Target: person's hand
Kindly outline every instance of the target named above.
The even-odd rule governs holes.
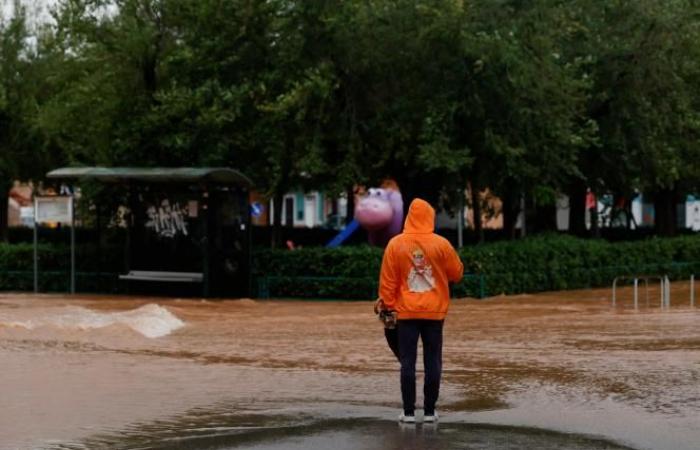
[[[379,298],[375,301],[374,306],[374,312],[375,314],[379,314],[379,312],[385,309],[385,306],[383,300],[380,298]]]

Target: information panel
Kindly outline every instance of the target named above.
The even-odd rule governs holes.
[[[71,197],[65,196],[47,196],[43,197],[35,197],[35,223],[45,223],[49,222],[56,223],[71,224],[73,211],[72,210],[72,206]]]

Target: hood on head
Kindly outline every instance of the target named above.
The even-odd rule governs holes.
[[[424,200],[417,198],[411,202],[405,223],[404,230],[405,233],[433,233],[435,226],[435,210]]]

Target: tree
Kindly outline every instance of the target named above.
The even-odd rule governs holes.
[[[52,163],[61,160],[61,154],[50,149],[36,126],[36,118],[39,104],[42,100],[43,79],[47,74],[41,52],[41,42],[37,40],[38,36],[31,31],[27,23],[27,11],[19,1],[15,1],[11,17],[0,17],[0,240],[7,240],[7,226],[8,194],[14,180],[40,180]]]
[[[25,42],[17,37],[3,40],[3,67],[21,67],[35,83],[21,85],[37,94],[19,93],[13,69],[3,70],[2,99],[13,94],[30,102],[2,102],[2,117],[12,117],[12,129],[34,130],[33,138],[47,154],[66,155],[72,163],[116,165],[231,165],[250,175],[258,189],[276,200],[275,225],[279,231],[282,195],[293,189],[322,189],[334,194],[351,191],[356,184],[372,185],[390,177],[397,180],[407,202],[418,195],[447,210],[454,209],[459,194],[470,184],[477,229],[481,233],[480,192],[488,189],[503,199],[506,230],[511,237],[523,202],[538,230],[554,228],[555,200],[564,191],[571,197],[573,230],[585,233],[583,198],[587,188],[626,197],[638,190],[657,193],[660,231],[671,232],[672,197],[697,188],[697,128],[698,30],[693,0],[596,1],[518,0],[390,0],[379,2],[328,0],[301,2],[276,0],[61,0],[55,10],[56,25],[41,35],[35,57],[27,50],[10,51]]]
[[[464,61],[463,80],[449,96],[456,106],[451,127],[453,139],[470,150],[473,162],[467,174],[471,188],[476,230],[482,241],[480,192],[488,187],[502,198],[505,228],[512,237],[522,195],[526,196],[541,209],[546,205],[552,220],[557,193],[568,178],[577,175],[576,154],[592,136],[592,128],[583,118],[586,84],[576,77],[571,61],[564,59],[560,47],[563,34],[561,7],[557,2],[475,1],[471,6],[468,28],[464,35],[462,51]]]
[[[593,81],[587,108],[589,118],[595,122],[600,134],[597,143],[581,153],[579,161],[584,183],[577,183],[570,196],[578,211],[571,224],[579,232],[585,228],[582,211],[586,184],[599,194],[610,192],[620,197],[631,198],[635,192],[651,192],[655,200],[657,232],[671,236],[676,231],[676,205],[681,191],[695,189],[698,169],[697,158],[698,116],[697,112],[698,46],[697,6],[693,2],[647,0],[636,2],[615,1],[604,4],[583,0],[573,6],[579,26],[569,50],[573,56],[585,61],[580,67],[584,74]]]
[[[336,110],[340,112],[342,128],[335,134],[347,144],[345,154],[350,156],[346,163],[358,177],[358,182],[376,183],[385,178],[394,178],[401,188],[407,208],[413,197],[420,196],[437,205],[443,191],[456,192],[463,170],[470,162],[468,149],[454,147],[445,134],[444,118],[449,115],[446,88],[455,84],[461,62],[458,49],[464,15],[463,4],[452,1],[419,1],[394,0],[387,2],[344,2],[335,22],[337,49],[334,58],[339,85]]]

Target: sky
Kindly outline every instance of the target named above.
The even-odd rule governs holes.
[[[48,12],[48,7],[56,3],[58,0],[21,0],[19,1],[27,7],[29,14],[30,20],[38,20],[42,21],[50,19]],[[1,9],[2,13],[2,17],[7,18],[13,13],[14,7],[14,0],[0,0]]]

